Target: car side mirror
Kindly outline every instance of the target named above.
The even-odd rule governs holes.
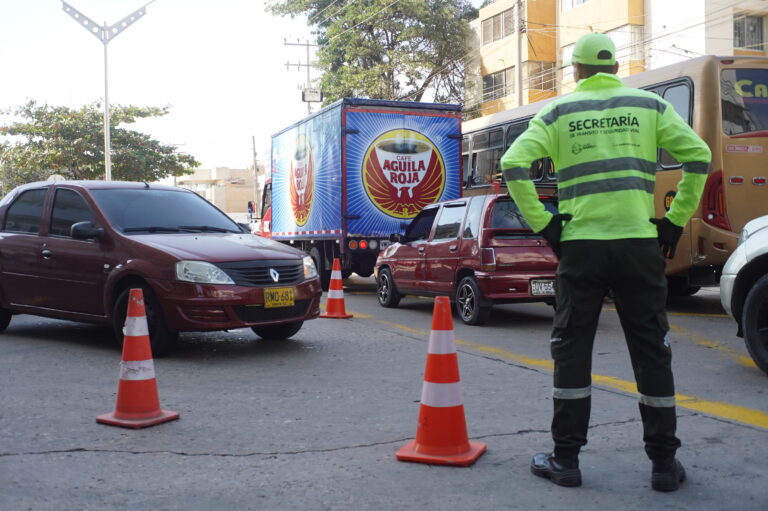
[[[390,234],[389,241],[392,243],[402,243],[402,239],[403,239],[402,235],[398,233],[393,233],[395,234]]]
[[[95,227],[92,222],[88,221],[76,222],[71,227],[71,237],[74,239],[79,239],[83,240],[88,239],[99,239],[103,237],[104,233],[104,229],[99,227]]]

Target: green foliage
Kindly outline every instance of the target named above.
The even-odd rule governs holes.
[[[8,125],[0,126],[0,135],[9,139],[0,144],[0,177],[5,193],[18,184],[45,179],[52,174],[59,174],[68,179],[86,180],[103,179],[105,175],[103,125],[103,107],[99,102],[76,109],[37,104],[33,99],[26,104],[0,113],[14,116],[21,119]],[[156,181],[168,176],[179,176],[190,173],[201,164],[191,156],[177,152],[174,146],[164,145],[145,134],[120,127],[122,125],[134,123],[137,119],[167,115],[168,108],[125,106],[110,106],[112,178],[116,180],[145,181]]]
[[[467,55],[467,40],[470,32],[468,21],[477,17],[477,12],[467,0],[370,0],[353,2],[334,0],[272,0],[266,9],[273,14],[294,16],[306,14],[310,25],[315,27],[319,48],[317,52],[317,64],[324,72],[319,82],[327,104],[343,97],[359,97],[421,101],[426,91],[430,90],[435,101],[460,103],[463,99],[464,66]]]

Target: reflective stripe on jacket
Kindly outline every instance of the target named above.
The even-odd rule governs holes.
[[[664,148],[682,164],[682,178],[678,185],[678,192],[666,217],[676,225],[684,226],[698,206],[708,172],[711,154],[707,145],[676,112],[670,103],[653,93],[624,86],[620,79],[612,74],[600,73],[580,81],[574,92],[547,105],[532,119],[527,130],[514,142],[501,158],[501,167],[511,195],[534,230],[539,231],[546,227],[552,216],[543,206],[529,177],[531,162],[548,156],[552,158],[557,174],[560,212],[573,215],[573,219],[564,225],[561,240],[590,239],[651,238],[657,236],[656,226],[648,221],[655,216],[653,198],[658,147]]]

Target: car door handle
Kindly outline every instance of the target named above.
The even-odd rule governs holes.
[[[455,252],[457,249],[457,245],[451,245],[450,244],[449,249],[451,252]]]
[[[49,249],[44,249],[41,251],[41,255],[46,259],[50,259],[53,255],[53,252]]]
[[[425,250],[425,247],[419,247],[418,250],[420,254],[424,254]]]

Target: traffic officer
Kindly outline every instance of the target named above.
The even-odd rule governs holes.
[[[578,85],[573,93],[547,104],[531,121],[528,128],[503,155],[500,164],[509,190],[531,227],[547,239],[560,259],[556,282],[556,308],[550,345],[554,365],[553,418],[551,427],[555,451],[533,456],[531,472],[566,487],[581,485],[578,455],[587,438],[591,401],[591,365],[593,344],[604,297],[611,290],[628,347],[638,389],[646,452],[652,463],[652,489],[660,491],[675,491],[685,478],[685,470],[675,456],[681,441],[676,437],[675,395],[665,302],[667,294],[664,257],[672,258],[682,230],[699,203],[711,159],[711,151],[668,102],[653,93],[625,87],[619,78],[614,45],[608,35],[592,33],[581,37],[575,45],[572,60]],[[665,149],[682,163],[682,178],[671,206],[663,218],[654,218],[654,189],[658,146]],[[528,175],[532,161],[546,157],[553,159],[557,177],[560,213],[553,215],[544,208]]]

